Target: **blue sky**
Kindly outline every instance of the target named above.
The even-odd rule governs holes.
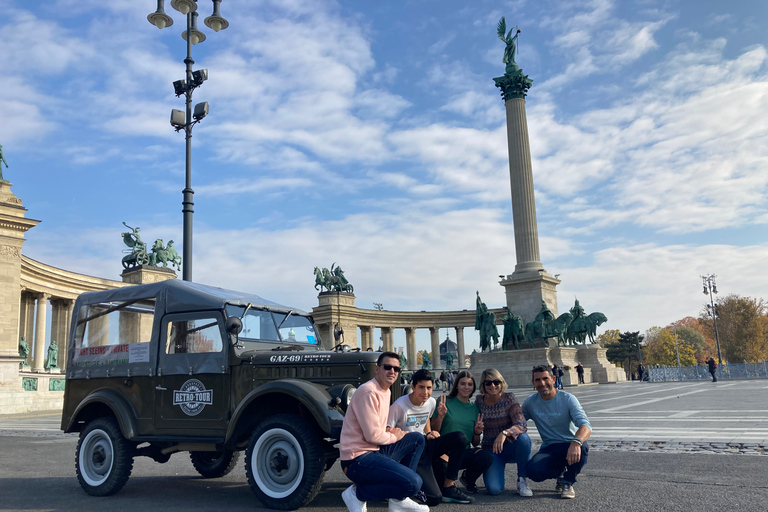
[[[704,305],[699,275],[716,272],[721,293],[768,297],[768,229],[768,45],[764,28],[768,10],[766,2],[662,1],[423,1],[223,0],[222,13],[231,26],[217,34],[200,24],[208,39],[193,48],[194,67],[209,69],[209,80],[194,92],[194,102],[209,101],[211,114],[193,131],[193,181],[195,208],[194,280],[247,291],[307,309],[316,304],[312,267],[340,264],[355,288],[358,308],[381,302],[387,310],[447,310],[473,308],[476,289],[491,308],[504,305],[498,275],[512,273],[515,263],[503,103],[491,79],[504,73],[503,44],[494,33],[500,16],[521,29],[517,62],[534,81],[527,102],[542,261],[551,274],[560,274],[559,303],[562,312],[578,298],[587,311],[603,311],[610,320],[603,328],[640,331],[698,313]],[[183,16],[165,4],[176,24],[161,31],[146,22],[155,0],[73,0],[37,1],[0,0],[0,92],[0,141],[11,168],[2,170],[32,217],[43,221],[28,233],[23,253],[50,265],[119,280],[123,222],[141,227],[145,240],[174,239],[181,253],[181,190],[184,185],[184,141],[167,123],[171,108],[184,108],[171,83],[184,77]],[[211,2],[200,1],[201,20],[210,14]],[[419,348],[427,348],[428,334],[419,332]],[[477,338],[467,329],[468,346]]]

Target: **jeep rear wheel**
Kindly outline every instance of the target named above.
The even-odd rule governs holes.
[[[320,489],[324,474],[324,453],[319,432],[299,416],[288,414],[279,414],[260,423],[252,434],[246,452],[246,474],[252,491],[264,505],[270,508],[284,510],[294,510],[310,502]]]
[[[233,470],[239,458],[239,452],[234,452],[230,450],[225,450],[217,452],[190,452],[190,458],[194,467],[201,476],[208,478],[217,478],[225,476]]]
[[[79,483],[86,493],[93,496],[106,496],[115,494],[126,484],[132,472],[134,447],[123,436],[115,418],[100,418],[90,422],[81,433],[76,450],[76,471]]]

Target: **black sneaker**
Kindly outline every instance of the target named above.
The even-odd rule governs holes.
[[[461,484],[464,486],[466,493],[474,494],[478,492],[478,487],[475,482],[470,483],[466,478],[466,474],[462,473],[460,480]]]
[[[555,491],[559,493],[562,492],[563,488],[563,482],[562,477],[558,477],[556,483]]]
[[[452,503],[469,504],[474,502],[474,499],[468,496],[461,491],[457,486],[453,485],[453,486],[442,489],[442,501],[445,503]]]

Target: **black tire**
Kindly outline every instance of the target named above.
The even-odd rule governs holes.
[[[127,440],[123,436],[117,422],[114,418],[98,418],[87,425],[80,435],[76,450],[76,457],[75,464],[78,481],[87,494],[94,496],[107,496],[115,494],[126,484],[132,471],[134,451],[134,446]]]
[[[202,476],[208,478],[217,478],[222,477],[230,473],[234,469],[239,458],[239,452],[235,452],[227,450],[216,452],[190,452],[190,458],[193,465],[197,472]]]
[[[281,510],[295,510],[309,503],[315,496],[322,485],[325,463],[320,433],[302,418],[289,414],[281,414],[272,417],[259,424],[252,434],[246,452],[245,461],[246,473],[251,490],[266,507]]]

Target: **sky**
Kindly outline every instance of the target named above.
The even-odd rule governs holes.
[[[559,274],[558,303],[562,313],[578,299],[587,312],[602,311],[609,319],[599,330],[641,331],[699,314],[708,298],[702,294],[701,274],[716,274],[719,293],[768,298],[768,72],[767,3],[762,1],[717,2],[709,0],[563,1],[435,0],[371,2],[344,0],[224,0],[220,8],[230,27],[217,33],[203,26],[213,4],[200,0],[200,27],[208,39],[192,48],[195,69],[209,69],[209,79],[193,93],[194,102],[209,101],[210,114],[192,130],[192,186],[195,192],[193,280],[252,293],[307,310],[318,304],[312,268],[340,265],[355,288],[357,307],[405,311],[473,310],[476,290],[489,307],[502,307],[505,297],[498,276],[513,273],[515,262],[504,105],[492,78],[504,74],[503,45],[495,33],[500,17],[521,28],[516,62],[534,81],[526,100],[542,264],[552,274]],[[184,78],[184,17],[165,3],[175,25],[159,31],[146,20],[156,6],[155,0],[0,0],[0,140],[9,168],[2,171],[38,226],[27,232],[24,255],[59,268],[120,280],[123,223],[141,228],[144,241],[173,239],[182,253],[181,204],[185,164],[184,136],[169,125],[170,109],[183,109],[183,98],[174,97],[172,82]],[[429,347],[428,330],[418,330],[418,349]],[[468,351],[477,346],[476,332],[465,329]],[[404,346],[404,332],[396,330],[395,346]]]

